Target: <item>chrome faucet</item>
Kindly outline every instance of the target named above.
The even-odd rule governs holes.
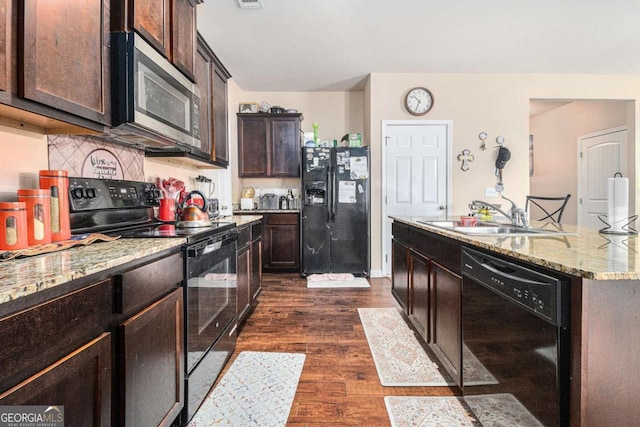
[[[503,195],[501,197],[511,203],[511,207],[508,213],[502,210],[498,206],[484,201],[478,200],[471,201],[473,205],[483,205],[494,209],[499,212],[504,216],[511,220],[512,225],[527,228],[529,227],[528,219],[527,218],[527,214],[524,209],[518,208],[516,204],[511,200]]]

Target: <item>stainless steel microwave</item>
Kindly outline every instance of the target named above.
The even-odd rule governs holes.
[[[201,142],[199,128],[199,91],[196,85],[184,75],[140,36],[132,32],[116,32],[111,34],[112,88],[112,127],[106,132],[109,136],[127,142],[147,146],[171,146],[177,143],[191,147],[201,148]]]

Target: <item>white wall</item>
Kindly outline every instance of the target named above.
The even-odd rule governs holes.
[[[47,139],[45,135],[35,133],[3,126],[0,126],[0,168],[0,201],[17,201],[16,190],[20,188],[39,188],[39,170],[49,169],[48,162],[48,156]]]
[[[577,224],[578,188],[578,154],[577,137],[598,131],[626,125],[628,101],[575,101],[531,118],[530,123],[530,129],[534,143],[534,174],[530,178],[530,194],[545,196],[562,196],[566,194],[572,195],[563,214],[563,223]]]
[[[635,103],[640,97],[640,76],[550,75],[472,74],[396,74],[372,73],[366,90],[369,99],[370,121],[366,133],[371,136],[372,169],[372,270],[381,269],[382,263],[381,230],[382,226],[381,173],[382,146],[381,137],[381,122],[386,119],[409,120],[416,119],[404,110],[403,99],[407,91],[413,86],[425,86],[431,90],[435,99],[433,110],[419,119],[453,120],[453,150],[451,158],[453,197],[448,212],[457,215],[466,213],[470,199],[484,198],[484,187],[495,185],[493,149],[496,135],[503,135],[506,139],[505,145],[511,150],[512,156],[503,173],[505,188],[504,194],[523,206],[529,189],[528,148],[529,124],[529,99],[632,100],[628,116],[630,146],[637,146],[635,127],[640,118]],[[468,172],[462,172],[455,156],[467,147],[475,157]],[[484,130],[489,134],[487,150],[482,152],[478,149],[480,142],[477,135]],[[634,175],[630,181],[637,182],[638,176]],[[632,156],[637,164],[637,150]],[[636,204],[639,196],[635,193]]]

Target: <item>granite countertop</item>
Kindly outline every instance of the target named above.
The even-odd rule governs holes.
[[[437,218],[398,216],[390,216],[396,221],[482,248],[571,275],[594,280],[640,280],[640,249],[637,235],[616,235],[599,233],[598,229],[573,225],[533,222],[532,226],[536,228],[556,229],[575,234],[552,236],[527,236],[467,235],[417,222],[419,220],[441,220],[445,218]],[[460,218],[449,218],[456,220]]]
[[[255,222],[259,221],[264,217],[261,215],[234,214],[233,216],[229,216],[219,217],[214,220],[216,222],[234,222],[236,225],[238,227]],[[248,212],[256,212],[254,211],[245,211]]]
[[[110,242],[100,242],[85,246],[80,246],[56,252],[30,257],[20,258],[0,263],[0,304],[4,303],[45,290],[97,273],[173,248],[181,246],[186,243],[186,238],[158,238],[137,239],[120,239]],[[216,218],[215,222],[233,222],[240,226],[262,220],[262,215],[235,215]],[[247,211],[253,213],[258,211]]]
[[[8,302],[40,291],[48,289],[133,261],[185,244],[187,239],[181,238],[150,238],[148,239],[120,239],[109,242],[100,242],[85,246],[80,246],[52,253],[17,259],[0,263],[0,304]]]

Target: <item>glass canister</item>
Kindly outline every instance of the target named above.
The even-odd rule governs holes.
[[[50,210],[50,190],[38,189],[19,189],[17,192],[19,201],[26,203],[27,213],[27,233],[29,246],[51,243]]]
[[[39,175],[40,188],[50,190],[50,209],[51,217],[50,221],[51,227],[51,241],[54,242],[70,239],[71,235],[70,226],[69,194],[68,187],[69,187],[68,174],[67,170],[40,170]]]
[[[22,202],[0,202],[0,249],[5,250],[14,250],[23,249],[28,246],[27,229],[27,222],[26,205]]]

